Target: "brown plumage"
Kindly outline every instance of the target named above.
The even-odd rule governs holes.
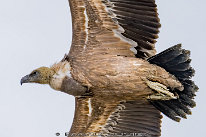
[[[195,106],[194,98],[195,93],[198,89],[194,82],[190,80],[195,71],[190,67],[189,51],[181,49],[181,45],[174,46],[156,55],[155,44],[160,25],[156,5],[154,0],[69,0],[72,15],[73,29],[73,38],[70,52],[59,63],[55,64],[50,67],[42,67],[35,70],[30,74],[22,78],[21,83],[33,83],[48,84],[54,89],[75,96],[76,104],[74,120],[70,131],[69,136],[79,136],[100,135],[104,136],[109,135],[115,136],[120,135],[133,135],[159,137],[161,134],[160,126],[161,122],[160,111],[170,118],[176,121],[180,121],[180,117],[185,118],[187,114],[192,114],[189,108]]]

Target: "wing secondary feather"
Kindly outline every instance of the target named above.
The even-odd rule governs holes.
[[[112,136],[123,135],[156,136],[160,136],[161,116],[159,111],[152,105],[146,100],[130,101],[106,100],[94,97],[92,98],[76,98],[76,108],[74,122],[70,134],[77,135],[81,134],[82,135],[88,135],[88,136],[93,134],[105,136],[109,135]]]
[[[75,57],[81,57],[110,54],[108,55],[115,55],[145,58],[151,57],[156,53],[154,45],[156,41],[155,40],[158,36],[159,29],[160,25],[155,2],[154,0],[90,0],[69,0],[71,9],[73,26],[73,40],[69,55],[74,58]]]

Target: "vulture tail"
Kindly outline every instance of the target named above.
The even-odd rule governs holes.
[[[150,100],[150,101],[157,109],[170,118],[178,122],[179,122],[181,118],[187,118],[186,115],[190,115],[191,113],[190,108],[192,108],[196,106],[196,104],[194,100],[195,94],[197,92],[198,88],[195,84],[191,79],[195,72],[193,68],[190,65],[191,60],[190,57],[190,51],[181,48],[181,44],[178,44],[148,59],[149,63],[155,64],[163,68],[167,71],[172,74],[181,82],[184,87],[184,91],[179,91],[176,89],[170,92],[172,92],[178,94],[179,98],[177,99],[168,100],[164,101],[160,100],[153,100],[155,101]]]

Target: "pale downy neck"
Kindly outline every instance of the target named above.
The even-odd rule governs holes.
[[[73,78],[70,72],[71,72],[71,67],[69,62],[68,61],[65,61],[57,63],[50,67],[55,71],[55,73],[51,79],[49,84],[51,87],[52,88],[56,90],[61,91],[74,96],[80,96],[86,93],[87,89],[87,88],[81,85],[80,83],[73,79]]]

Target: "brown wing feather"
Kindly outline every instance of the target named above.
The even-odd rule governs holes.
[[[150,136],[160,136],[160,128],[161,120],[162,116],[161,116],[159,111],[152,106],[147,100],[129,101],[123,101],[112,99],[114,100],[107,100],[95,97],[90,98],[76,98],[76,108],[74,121],[69,135],[90,135],[97,132],[97,135],[112,135],[112,136],[125,134],[126,135],[132,134]]]
[[[88,124],[89,114],[88,116],[89,112],[89,108],[88,104],[89,98],[77,98],[76,96],[75,101],[75,112],[73,121],[72,126],[70,130],[70,135],[72,135],[74,133],[85,133],[86,129],[88,125],[87,122]]]
[[[109,117],[113,117],[113,115],[118,115],[118,118],[113,118],[113,121],[115,121],[115,124],[108,124],[112,122],[108,122],[107,126],[109,130],[109,133],[114,133],[119,134],[126,133],[126,135],[132,134],[131,135],[132,137],[134,133],[135,134],[141,136],[152,136],[152,137],[156,136],[160,136],[161,131],[160,128],[161,120],[162,116],[161,116],[159,111],[149,103],[148,104],[147,100],[141,100],[137,101],[134,101],[121,103],[121,105],[123,109],[121,109],[116,113],[113,114]]]
[[[136,54],[136,57],[146,58],[155,55],[156,51],[154,45],[156,41],[155,40],[158,36],[159,29],[160,25],[155,2],[154,0],[69,0],[71,9],[73,25],[73,40],[69,55],[72,58],[77,57],[82,58],[87,57],[91,55],[93,56],[97,55],[97,56],[106,54],[111,55],[118,55],[134,57]]]

